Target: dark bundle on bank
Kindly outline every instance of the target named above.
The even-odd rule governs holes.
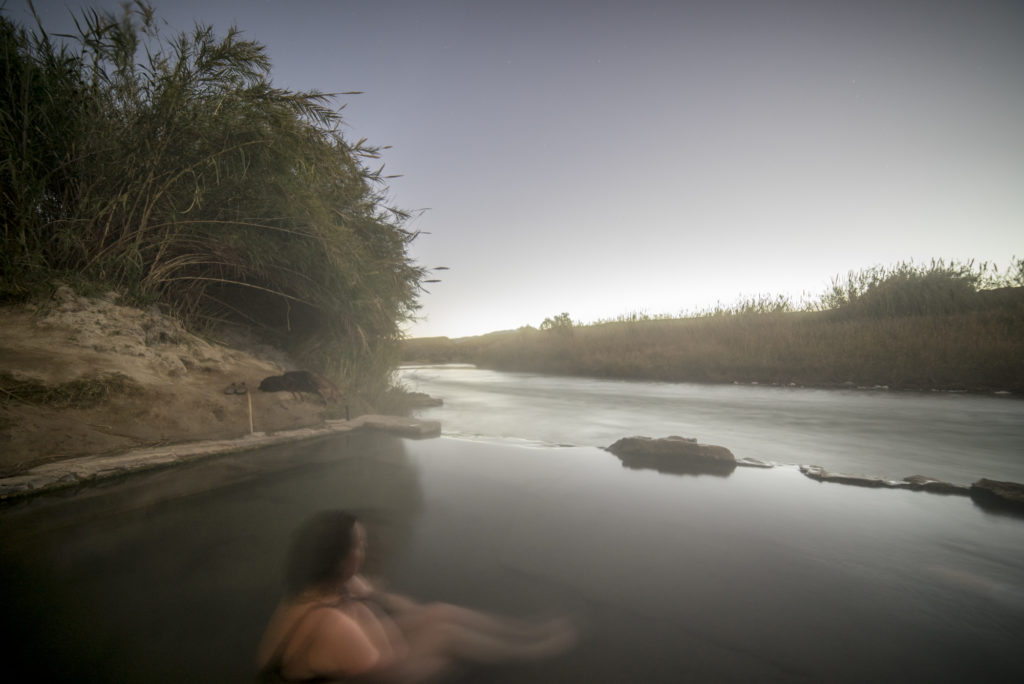
[[[325,403],[329,401],[337,401],[341,398],[338,387],[322,376],[318,374],[303,370],[285,372],[283,375],[270,376],[262,380],[258,389],[265,392],[277,392],[286,391],[298,396],[304,393],[310,393],[318,395]]]
[[[341,117],[330,96],[317,92],[292,92],[271,87],[269,60],[263,47],[233,28],[220,38],[208,26],[164,40],[151,8],[139,2],[118,16],[91,10],[76,18],[80,34],[69,41],[20,27],[0,15],[0,194],[0,219],[4,226],[0,256],[0,301],[37,296],[59,278],[84,291],[118,290],[128,301],[143,305],[161,304],[193,326],[233,324],[259,331],[266,340],[291,350],[305,364],[354,386],[386,385],[402,323],[414,310],[423,273],[406,252],[416,234],[403,228],[404,214],[383,204],[384,176],[368,167],[380,149],[344,139],[340,131]]]

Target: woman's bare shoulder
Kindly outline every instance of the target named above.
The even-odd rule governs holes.
[[[354,675],[366,672],[374,667],[380,659],[380,653],[368,637],[363,628],[354,618],[337,608],[318,612],[316,619],[310,626],[309,663],[312,670],[321,675]]]

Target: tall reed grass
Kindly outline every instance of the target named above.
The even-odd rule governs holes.
[[[630,314],[613,321],[572,325],[538,330],[530,327],[466,339],[432,338],[406,341],[404,351],[406,361],[467,362],[496,369],[651,380],[723,383],[734,382],[823,386],[885,386],[898,389],[1024,390],[1024,287],[1020,287],[1021,259],[1003,275],[989,267],[935,262],[925,267],[905,263],[889,268],[876,267],[836,281],[830,291],[798,310],[778,297],[763,296],[728,306],[676,318]]]
[[[264,48],[233,27],[221,38],[209,26],[164,38],[151,7],[138,1],[119,16],[89,9],[76,18],[77,34],[59,41],[40,27],[26,30],[0,15],[0,195],[3,230],[0,260],[0,299],[9,300],[35,295],[62,279],[82,289],[115,289],[137,304],[161,303],[194,328],[224,322],[252,327],[346,385],[383,388],[396,357],[401,323],[414,312],[425,271],[414,263],[406,250],[417,234],[404,227],[407,215],[385,203],[386,179],[378,165],[380,149],[342,136],[342,118],[331,94],[281,90],[271,85],[271,65]]]

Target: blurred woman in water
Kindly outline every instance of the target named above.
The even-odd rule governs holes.
[[[378,590],[359,573],[365,557],[366,531],[354,516],[341,511],[326,511],[312,517],[295,534],[288,559],[285,598],[272,617],[259,648],[258,662],[265,679],[295,681],[357,677],[373,681],[418,682],[437,679],[458,663],[495,663],[536,660],[562,653],[575,641],[575,631],[564,619],[532,624],[496,617],[448,604],[421,604],[404,597]]]

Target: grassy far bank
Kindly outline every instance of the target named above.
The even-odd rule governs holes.
[[[294,92],[273,88],[266,50],[233,28],[219,37],[210,26],[165,38],[150,5],[136,1],[118,15],[89,10],[77,17],[78,36],[50,37],[44,27],[25,28],[0,15],[0,305],[48,300],[59,281],[88,296],[116,291],[122,303],[172,314],[193,331],[238,328],[290,353],[303,366],[330,376],[344,389],[372,398],[386,392],[389,374],[397,360],[400,324],[414,312],[424,273],[407,252],[417,233],[404,229],[406,214],[385,204],[386,179],[378,165],[379,148],[345,139],[334,97],[314,91]]]
[[[545,320],[538,329],[532,327],[457,340],[433,338],[407,340],[402,347],[405,362],[466,362],[493,369],[652,380],[724,383],[749,382],[819,386],[885,386],[895,389],[927,389],[1024,392],[1024,260],[1016,259],[1009,272],[1002,274],[987,265],[935,262],[927,266],[904,264],[852,273],[817,300],[797,307],[784,298],[764,297],[700,313],[674,317],[634,315],[588,324],[574,323],[566,313]]]

